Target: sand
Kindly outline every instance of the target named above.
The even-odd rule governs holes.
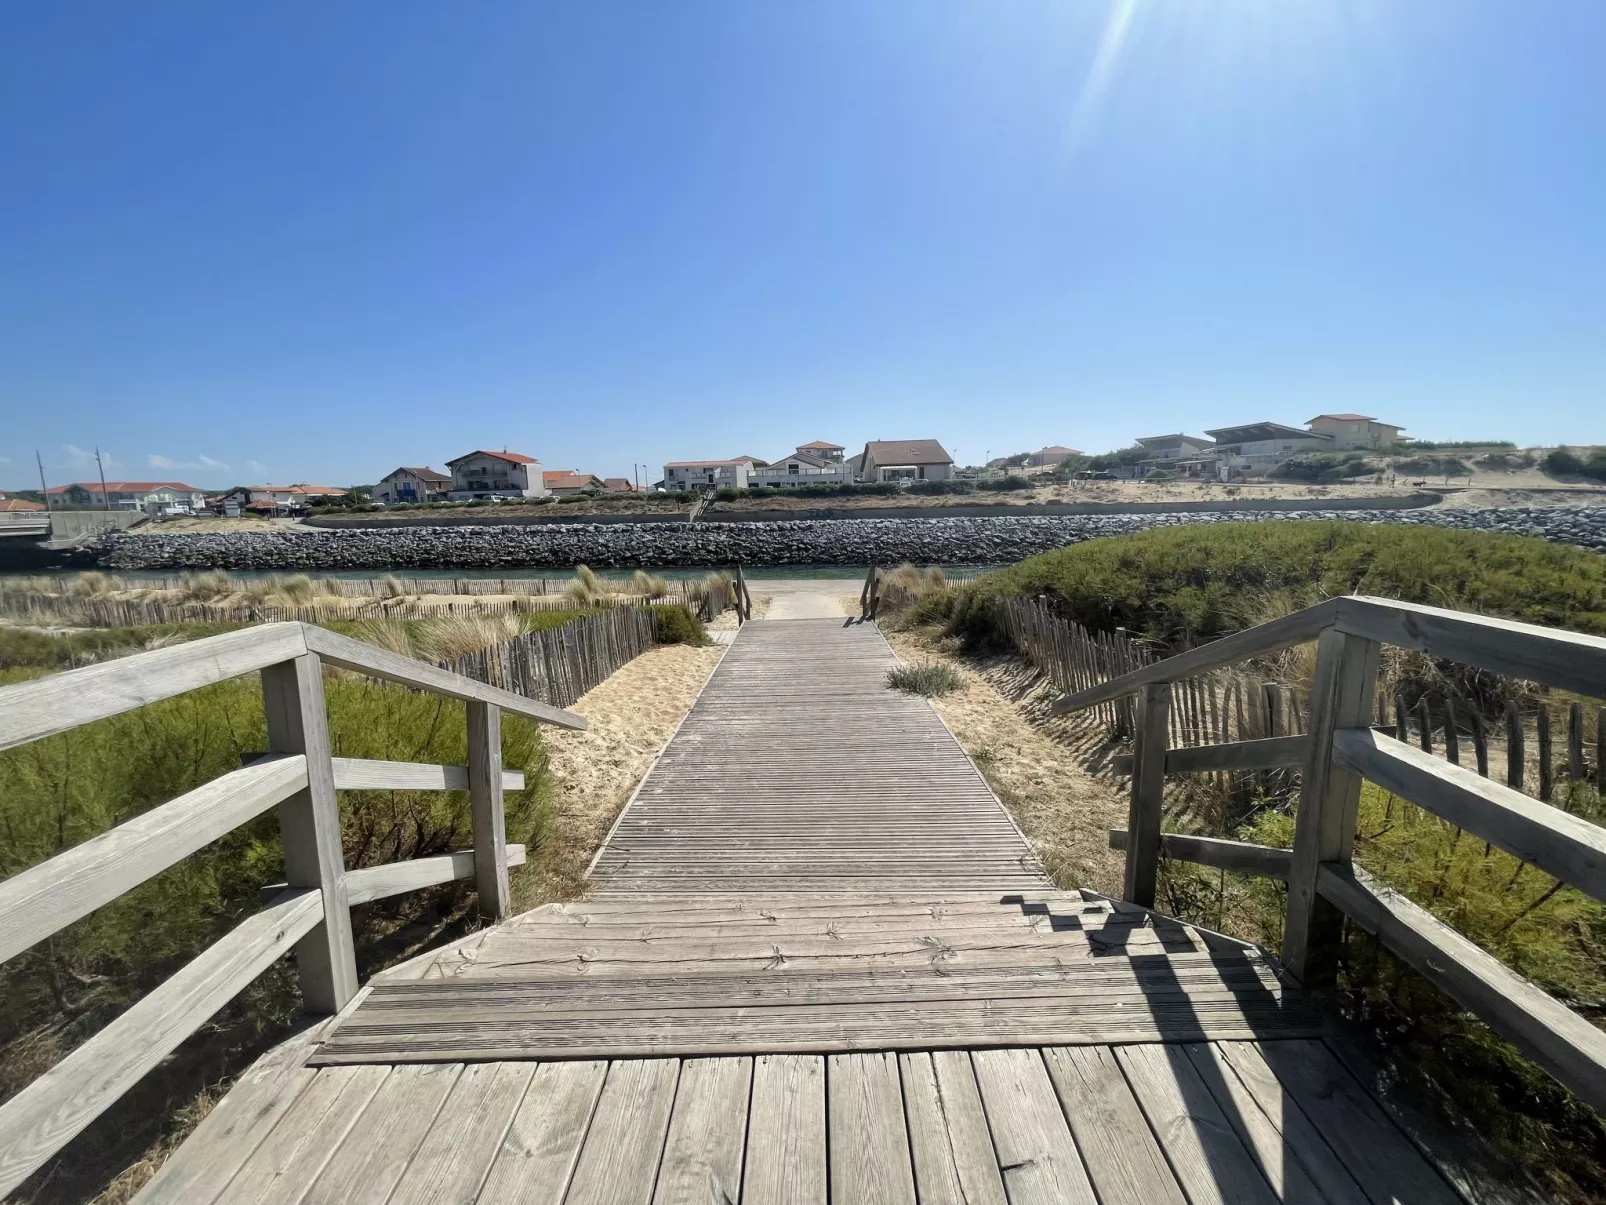
[[[539,849],[524,872],[517,872],[513,891],[516,912],[550,901],[576,898],[584,893],[586,868],[630,795],[690,707],[724,652],[723,645],[698,648],[682,645],[661,645],[632,660],[570,708],[588,719],[590,726],[584,733],[545,727],[543,734],[549,758],[552,815]]]
[[[930,634],[917,630],[885,632],[899,658],[909,663],[945,662],[965,676],[965,689],[932,702],[1027,837],[1057,885],[1121,893],[1122,857],[1108,849],[1108,829],[1126,826],[1128,804],[1123,781],[1100,769],[1117,749],[1083,720],[1051,718],[1047,708],[1056,694],[1038,674],[1015,658],[966,659],[948,650]]]

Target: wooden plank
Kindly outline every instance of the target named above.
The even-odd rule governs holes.
[[[579,1159],[568,1200],[595,1205],[649,1205],[673,1107],[680,1065],[677,1059],[649,1059],[611,1062]]]
[[[1356,773],[1600,900],[1606,900],[1606,830],[1587,820],[1549,806],[1462,767],[1453,766],[1365,729],[1348,729],[1335,734],[1335,758]]]
[[[808,1055],[762,1054],[755,1057],[742,1199],[743,1205],[827,1205],[826,1109],[826,1077],[823,1057]]]
[[[1409,1202],[1413,1205],[1460,1205],[1458,1197],[1320,1041],[1276,1041],[1257,1044],[1257,1049],[1287,1092],[1306,1115],[1371,1200]]]
[[[1286,880],[1291,866],[1292,851],[1275,847],[1188,834],[1162,833],[1160,839],[1161,853],[1166,857],[1236,872]],[[1109,845],[1112,850],[1125,850],[1129,842],[1126,829],[1112,829],[1109,833]]]
[[[269,744],[275,752],[304,755],[307,785],[278,804],[286,880],[291,888],[319,888],[323,899],[323,919],[296,947],[303,1009],[312,1014],[337,1014],[357,991],[355,949],[345,885],[340,811],[333,778],[321,663],[312,653],[265,668],[260,675]]]
[[[481,701],[467,702],[467,739],[469,758],[470,798],[475,849],[474,866],[479,910],[482,917],[501,920],[510,910],[510,890],[506,849],[505,814],[501,783],[501,713],[497,707]]]
[[[464,1067],[389,1199],[386,1205],[423,1205],[445,1201],[474,1202],[536,1069],[529,1063],[476,1063]]]
[[[1284,736],[1169,749],[1165,759],[1165,773],[1170,774],[1262,770],[1305,765],[1309,751],[1309,735]],[[1111,758],[1110,769],[1117,775],[1131,774],[1132,759],[1129,754]]]
[[[1371,879],[1363,870],[1323,867],[1320,883],[1321,891],[1359,925],[1451,997],[1523,1051],[1593,1107],[1606,1110],[1606,1034],[1399,893]]]
[[[1438,657],[1597,698],[1606,690],[1606,638],[1486,616],[1366,596],[1337,598],[1336,626],[1345,633],[1419,651]]]
[[[307,651],[300,624],[278,623],[262,625],[55,674],[33,681],[0,687],[0,749],[13,747],[300,656]]]
[[[0,962],[7,960],[303,789],[307,781],[305,757],[285,754],[231,772],[156,807],[0,883]]]
[[[442,790],[465,791],[470,790],[469,767],[369,759],[332,757],[336,789],[341,790]],[[504,768],[500,771],[503,791],[517,791],[525,789],[524,773]]]
[[[1180,1046],[1152,1044],[1120,1047],[1115,1053],[1153,1132],[1162,1136],[1166,1155],[1191,1205],[1277,1205],[1278,1197]]]
[[[1095,1195],[1040,1053],[1033,1049],[974,1050],[971,1057],[1009,1201],[1014,1205],[1097,1205]]]
[[[459,851],[451,854],[405,861],[349,871],[345,876],[348,904],[355,905],[474,876],[474,851]],[[515,844],[507,846],[507,863],[510,867],[526,864],[526,846]],[[279,883],[260,888],[260,894],[264,902],[286,889],[287,884]]]
[[[1142,685],[1176,681],[1235,664],[1244,660],[1312,641],[1333,623],[1339,599],[1330,599],[1314,606],[1120,675],[1093,687],[1059,699],[1052,706],[1052,714],[1063,715],[1134,694]]]
[[[1101,1205],[1188,1205],[1117,1061],[1115,1048],[1104,1046],[1046,1048],[1042,1053],[1083,1161]]]
[[[907,1128],[904,1118],[897,1056],[889,1052],[832,1054],[827,1060],[828,1144],[832,1196],[843,1201],[873,1201],[890,1205],[915,1205],[915,1191]]]
[[[334,1021],[328,1018],[311,1023],[261,1056],[235,1082],[179,1148],[171,1154],[134,1198],[135,1205],[211,1205],[251,1153],[319,1073],[303,1064],[306,1057]]]
[[[1182,1047],[1197,1074],[1271,1186],[1276,1199],[1288,1205],[1372,1205],[1298,1105],[1291,1100],[1251,1042],[1191,1043]]]
[[[222,1202],[243,1205],[299,1205],[310,1181],[318,1176],[389,1074],[387,1067],[359,1067],[322,1070],[248,1159],[221,1197]]]
[[[654,1192],[652,1205],[720,1205],[740,1199],[753,1061],[745,1056],[685,1060],[682,1064],[672,1115]]]
[[[990,1133],[968,1052],[952,1051],[921,1051],[898,1056],[903,1099],[918,1202],[922,1205],[1007,1205]]]
[[[567,1191],[607,1073],[606,1061],[543,1063],[536,1070],[527,1093],[513,1119],[481,1191],[475,1205],[561,1205]]]
[[[1342,937],[1342,918],[1317,892],[1317,870],[1322,863],[1349,860],[1353,844],[1362,782],[1360,776],[1334,760],[1334,734],[1339,729],[1361,727],[1369,716],[1381,652],[1378,642],[1329,630],[1318,641],[1314,682],[1311,693],[1310,759],[1303,772],[1295,828],[1295,841],[1288,876],[1287,907],[1281,958],[1291,974],[1307,986],[1329,986],[1336,976]]]
[[[0,1107],[0,1197],[9,1192],[62,1147],[321,920],[321,898],[316,891],[299,890],[274,906],[252,915]]]
[[[435,667],[424,662],[398,655],[313,625],[303,625],[306,647],[327,662],[367,676],[380,678],[463,701],[488,703],[533,720],[575,730],[584,730],[588,724],[584,717]]]
[[[384,1205],[431,1126],[462,1070],[459,1064],[423,1064],[394,1066],[301,1201],[299,1205]]]
[[[1164,775],[1172,688],[1166,683],[1151,683],[1143,685],[1138,695],[1128,825],[1129,838],[1124,874],[1124,897],[1141,906],[1152,906],[1155,901],[1163,810]]]

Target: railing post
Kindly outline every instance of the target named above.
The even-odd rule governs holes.
[[[1171,694],[1170,683],[1156,683],[1141,687],[1137,693],[1136,720],[1133,744],[1133,763],[1124,884],[1124,899],[1144,907],[1152,907],[1155,902],[1158,865],[1161,843],[1162,812]]]
[[[304,1010],[310,1014],[334,1014],[346,1005],[358,989],[352,928],[344,875],[340,811],[334,783],[320,658],[311,652],[262,670],[261,677],[269,747],[274,752],[304,754],[309,786],[278,805],[287,886],[321,889],[324,920],[296,944],[296,952]]]
[[[502,919],[511,911],[502,780],[500,707],[485,702],[467,702],[468,767],[475,855],[475,874],[481,915],[491,919]]]
[[[1282,958],[1289,972],[1307,988],[1329,986],[1336,977],[1342,934],[1342,913],[1317,893],[1317,877],[1322,864],[1336,862],[1348,867],[1351,860],[1362,781],[1359,775],[1333,763],[1334,731],[1367,725],[1378,672],[1380,648],[1378,642],[1328,629],[1319,636],[1314,685],[1311,693],[1310,752],[1303,774],[1296,822]]]

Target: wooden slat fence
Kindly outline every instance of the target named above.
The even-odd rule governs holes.
[[[1503,722],[1491,725],[1470,701],[1447,692],[1430,692],[1409,705],[1405,695],[1378,691],[1370,721],[1428,752],[1547,802],[1567,803],[1572,785],[1589,785],[1606,795],[1606,707],[1555,701],[1541,692],[1507,705]],[[1309,731],[1309,693],[1229,667],[1172,683],[1168,748],[1187,748],[1305,734]],[[1019,653],[1065,695],[1084,690],[1161,659],[1154,650],[1123,633],[1095,634],[1055,613],[1044,599],[1000,599],[1005,628]],[[1298,771],[1286,769],[1212,772],[1212,781],[1236,802],[1290,798],[1298,785]],[[1092,706],[1086,713],[1118,738],[1132,735],[1133,700],[1130,696]],[[1180,819],[1187,808],[1186,780],[1167,781],[1168,814]]]
[[[555,706],[566,707],[654,644],[654,622],[650,609],[632,606],[585,616],[556,628],[530,633],[439,663],[444,670]]]

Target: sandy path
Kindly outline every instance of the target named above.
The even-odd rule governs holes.
[[[1053,719],[1048,714],[1048,705],[1057,694],[1034,672],[1014,658],[967,660],[941,648],[930,635],[917,631],[883,631],[900,659],[913,663],[944,662],[956,668],[966,679],[965,689],[932,702],[1032,844],[1049,873],[1062,888],[1082,886],[1120,894],[1122,858],[1108,848],[1108,830],[1127,825],[1127,802],[1119,779],[1089,772],[1106,762],[1112,751],[1102,733],[1084,728],[1074,719]]]
[[[514,875],[514,906],[519,912],[552,900],[573,899],[583,893],[586,867],[631,793],[693,702],[724,652],[722,644],[699,648],[682,645],[661,645],[634,659],[571,706],[591,723],[585,732],[544,728],[551,785],[551,815],[528,867]]]

